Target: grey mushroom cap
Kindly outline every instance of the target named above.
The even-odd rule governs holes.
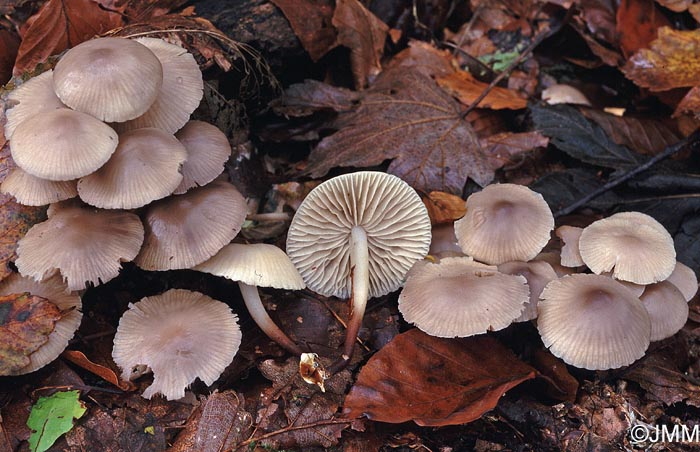
[[[20,204],[32,206],[39,206],[54,203],[75,197],[77,194],[76,181],[52,181],[39,178],[31,175],[20,168],[16,166],[7,176],[0,186],[0,191],[12,195]]]
[[[678,288],[683,294],[686,300],[689,301],[695,296],[698,290],[698,279],[693,269],[678,261],[673,271],[666,281],[670,282]]]
[[[689,310],[688,304],[685,299],[682,292],[674,285],[667,281],[658,283],[647,286],[640,299],[649,314],[651,321],[651,341],[658,341],[672,336],[678,332],[685,324],[688,318]]]
[[[56,95],[53,89],[53,70],[49,70],[30,79],[9,93],[7,97],[8,102],[11,108],[6,111],[6,116],[7,120],[4,128],[4,132],[6,139],[11,140],[13,134],[18,125],[30,117],[40,112],[63,108],[67,108]]]
[[[578,227],[564,225],[559,227],[555,230],[555,234],[562,240],[563,244],[561,250],[561,265],[567,267],[579,267],[585,265],[581,257],[579,249],[579,239],[583,229]]]
[[[507,262],[499,265],[498,270],[503,273],[511,275],[520,275],[526,278],[530,292],[529,299],[522,313],[514,322],[523,322],[535,319],[538,314],[537,307],[538,301],[543,289],[549,282],[558,278],[557,274],[554,270],[551,265],[544,261],[533,260],[529,262],[515,261]]]
[[[356,226],[363,228],[367,236],[369,260],[369,297],[382,296],[399,288],[412,265],[427,254],[431,237],[431,225],[425,206],[415,191],[406,183],[395,176],[379,172],[362,171],[339,176],[324,182],[310,192],[297,211],[290,225],[287,241],[287,252],[309,288],[323,295],[347,298],[351,293],[350,240],[351,230]]]

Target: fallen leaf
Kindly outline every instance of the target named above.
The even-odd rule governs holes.
[[[689,90],[677,106],[673,114],[674,117],[677,117],[684,113],[691,113],[696,117],[700,116],[700,86],[695,86]]]
[[[693,0],[657,0],[655,1],[668,9],[675,12],[682,12],[687,10],[693,4]]]
[[[700,30],[684,31],[674,30],[668,27],[661,27],[658,31],[658,38],[652,42],[650,49],[641,49],[631,57],[623,69],[624,75],[639,86],[655,91],[663,91],[681,87],[688,87],[700,85]]]
[[[434,225],[452,222],[464,216],[466,212],[466,206],[465,202],[461,197],[448,193],[437,191],[433,191],[426,195],[421,194],[422,200],[427,209],[432,224]]]
[[[545,147],[549,144],[549,139],[538,132],[527,132],[519,133],[503,132],[480,140],[481,146],[490,162],[491,167],[495,170],[514,162],[513,158],[525,153],[529,152],[537,148]]]
[[[350,49],[351,53],[350,57],[355,87],[360,89],[366,86],[369,80],[374,78],[381,70],[381,59],[389,27],[368,10],[357,0],[337,0],[332,20],[332,24],[336,27],[338,34],[338,43]]]
[[[165,15],[185,5],[189,1],[185,0],[95,0],[107,10],[119,12],[124,15],[129,22],[144,21],[154,17]]]
[[[316,80],[306,80],[302,83],[293,84],[286,89],[281,97],[271,103],[271,105],[276,114],[294,117],[301,117],[308,116],[316,112],[326,110],[338,112],[350,111],[355,105],[361,94],[346,88],[332,86]]]
[[[397,423],[413,421],[422,426],[438,426],[462,424],[474,421],[495,407],[504,392],[524,381],[534,378],[536,370],[516,358],[514,354],[491,336],[476,336],[464,339],[448,339],[431,337],[416,328],[400,335],[373,356],[362,369],[344,402],[344,416],[352,418],[365,416],[374,421]]]
[[[455,72],[455,67],[456,63],[453,62],[452,54],[447,50],[440,50],[426,42],[414,40],[411,40],[408,47],[394,56],[386,66],[387,70],[395,67],[412,68],[432,77],[441,76],[446,76]]]
[[[17,54],[20,42],[20,40],[16,33],[5,29],[0,29],[0,85],[7,83],[10,79],[12,75],[12,70]]]
[[[337,33],[332,25],[333,5],[329,0],[271,0],[275,5],[281,9],[304,48],[315,63],[336,45]]]
[[[457,98],[465,105],[471,105],[473,101],[483,93],[488,85],[475,79],[469,72],[463,71],[458,71],[446,76],[437,77],[436,79],[439,85],[448,92]],[[515,91],[506,88],[498,87],[494,87],[482,101],[477,106],[481,108],[500,109],[524,109],[527,105],[527,100],[522,97]]]
[[[597,38],[609,44],[614,44],[617,42],[616,37],[616,28],[615,3],[609,0],[580,0],[578,7],[581,11],[581,16],[585,22],[586,28]]]
[[[667,405],[671,405],[681,402],[696,407],[700,407],[700,386],[692,382],[683,373],[679,372],[674,363],[668,358],[662,355],[654,354],[647,357],[638,365],[632,367],[621,376],[625,379],[636,382],[654,397]]]
[[[120,379],[113,370],[90,361],[82,352],[74,350],[66,350],[61,355],[63,358],[88,371],[100,377],[106,381],[116,386],[123,391],[132,391],[136,390],[136,385],[131,382]]]
[[[677,259],[682,262],[691,267],[696,273],[700,273],[700,215],[696,215],[685,219],[681,224],[677,233],[674,238],[675,246],[678,251]]]
[[[440,89],[434,81],[424,74],[410,69],[397,68],[383,72],[376,82],[364,95],[357,109],[338,118],[339,131],[321,141],[309,156],[306,172],[317,178],[323,176],[333,167],[365,167],[378,165],[389,159],[394,159],[387,170],[404,180],[417,189],[426,192],[438,190],[461,195],[468,176],[483,187],[493,179],[493,174],[470,124],[461,118],[459,104]]]
[[[70,431],[73,427],[73,420],[81,418],[87,410],[86,406],[79,400],[79,390],[72,391],[58,392],[49,397],[40,397],[32,409],[27,424],[33,431],[29,439],[30,451],[35,452],[42,452],[48,450],[60,436]]]
[[[24,72],[33,70],[37,64],[45,61],[48,57],[119,26],[123,24],[120,14],[103,10],[94,0],[48,0],[35,15],[27,20],[27,27],[22,35],[22,39],[13,71],[14,75],[19,75]]]
[[[578,380],[568,372],[566,364],[561,360],[553,355],[546,348],[540,348],[535,350],[531,363],[548,381],[546,388],[547,395],[557,400],[575,402],[577,393],[579,386]]]
[[[55,322],[61,318],[61,313],[57,306],[43,298],[25,293],[4,296],[0,296],[0,375],[9,375],[13,374],[29,364],[30,360],[29,356],[47,342],[49,334],[54,330]]]
[[[650,43],[657,37],[657,29],[663,26],[670,26],[671,24],[656,6],[654,2],[646,0],[622,0],[619,5],[616,15],[617,19],[616,24],[616,28],[619,38],[619,43],[624,56],[628,57],[640,49],[644,48],[648,48]]]

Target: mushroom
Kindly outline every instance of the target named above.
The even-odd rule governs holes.
[[[676,255],[672,238],[665,228],[653,218],[640,212],[622,212],[594,222],[583,230],[579,240],[579,248],[582,259],[593,273],[600,274],[604,272],[613,271],[614,278],[639,284],[649,284],[663,280],[670,276],[676,264]]]
[[[97,207],[111,209],[134,209],[170,195],[180,183],[183,177],[179,169],[188,156],[185,147],[172,135],[159,129],[145,128],[128,131],[119,135],[119,145],[109,161],[97,171],[79,180],[77,188],[80,196],[84,202]]]
[[[590,102],[582,92],[576,88],[572,86],[564,84],[555,84],[542,91],[542,100],[551,105],[560,104],[570,104],[591,106]]]
[[[114,340],[112,356],[115,362],[122,370],[122,378],[129,380],[143,373],[143,366],[150,368],[154,375],[153,383],[144,391],[143,396],[148,399],[159,393],[169,400],[177,400],[185,396],[185,389],[198,377],[207,385],[213,384],[232,361],[241,344],[241,335],[237,317],[227,305],[200,293],[179,289],[172,289],[159,295],[144,298],[129,307],[120,320]]]
[[[480,192],[472,194],[466,201],[467,214],[454,223],[456,237],[464,253],[483,263],[495,265],[510,261],[528,261],[534,258],[544,247],[550,239],[550,233],[554,227],[554,220],[551,210],[541,195],[524,186],[512,184],[493,184],[486,187]]]
[[[52,181],[38,178],[29,174],[20,168],[17,167],[12,169],[0,186],[0,191],[12,195],[20,204],[32,206],[39,206],[57,202],[72,198],[77,195],[76,181]]]
[[[136,38],[134,41],[148,48],[157,58],[162,66],[163,76],[163,81],[155,100],[146,112],[135,119],[113,125],[120,133],[129,130],[150,127],[154,127],[173,134],[185,125],[194,111],[199,105],[203,95],[203,83],[202,74],[194,57],[185,49],[178,45],[168,43],[160,38]]]
[[[202,121],[189,121],[175,136],[184,146],[187,151],[188,157],[182,168],[183,179],[173,193],[181,194],[196,186],[203,186],[209,183],[222,173],[224,165],[231,153],[231,147],[225,134],[215,126]]]
[[[427,211],[420,198],[410,186],[395,176],[378,172],[357,172],[332,178],[312,190],[299,207],[290,225],[287,241],[287,252],[309,288],[323,295],[345,298],[352,296],[351,317],[348,323],[342,357],[330,370],[337,371],[346,366],[351,358],[357,334],[361,325],[368,297],[382,296],[399,288],[412,265],[426,255],[429,249],[431,226]]]
[[[536,256],[534,260],[547,262],[554,270],[558,277],[560,277],[576,273],[575,269],[561,265],[561,255],[559,252],[551,251],[543,251]]]
[[[196,188],[182,195],[169,197],[150,204],[144,212],[145,237],[143,247],[134,262],[142,269],[159,271],[191,268],[209,259],[234,238],[240,230],[244,222],[247,211],[246,201],[234,186],[224,180],[219,180],[203,187]]]
[[[429,250],[429,255],[437,258],[448,257],[456,257],[464,255],[456,240],[453,223],[448,223],[446,224],[436,225],[432,227],[431,236],[431,242]]]
[[[7,96],[7,102],[10,107],[6,112],[6,123],[4,127],[4,134],[6,139],[11,140],[13,134],[17,126],[22,122],[31,116],[40,112],[63,108],[67,108],[56,95],[53,89],[53,70],[49,70],[28,80],[10,92]]]
[[[412,270],[399,297],[399,310],[407,322],[414,324],[420,329],[430,335],[440,337],[465,337],[504,329],[520,316],[529,298],[529,291],[525,277],[518,275],[509,275],[499,272],[496,267],[476,262],[469,257],[447,257],[434,264],[430,263],[424,265],[417,271]]]
[[[37,282],[29,278],[16,274],[12,274],[0,283],[0,295],[6,295],[26,292],[46,299],[58,307],[61,312],[61,318],[55,323],[53,331],[49,335],[47,342],[29,356],[31,362],[13,375],[20,375],[36,371],[56,359],[64,350],[80,325],[82,317],[80,310],[82,306],[80,297],[76,294],[69,291],[59,276],[54,276],[41,282]]]
[[[666,280],[662,282],[646,286],[646,288],[640,299],[649,314],[651,321],[651,341],[658,341],[672,336],[678,332],[685,324],[688,318],[689,308],[682,292],[674,285]]]
[[[561,255],[561,265],[567,267],[579,267],[585,265],[580,255],[578,242],[583,229],[578,227],[565,225],[558,227],[555,231],[555,235],[560,238],[562,242]]]
[[[302,351],[274,322],[268,314],[260,298],[257,287],[270,287],[279,289],[298,290],[305,288],[303,280],[287,255],[280,249],[273,245],[261,244],[229,244],[220,250],[215,256],[192,269],[227,278],[233,281],[237,281],[244,301],[253,319],[265,334],[287,350],[296,355],[301,355]]]
[[[672,273],[666,280],[676,286],[683,294],[686,301],[690,301],[694,297],[698,290],[698,280],[694,271],[689,267],[678,261]]]
[[[80,290],[85,288],[85,283],[89,282],[95,285],[109,281],[118,275],[122,262],[132,260],[138,253],[144,238],[144,230],[139,218],[135,214],[121,211],[105,211],[82,206],[70,201],[52,205],[48,211],[48,220],[34,225],[18,243],[16,265],[20,273],[40,281],[59,271],[67,283],[69,290]]]
[[[520,275],[526,278],[529,289],[529,301],[526,303],[525,308],[520,316],[513,321],[516,322],[524,322],[537,318],[537,304],[541,293],[545,286],[551,281],[559,277],[551,265],[544,261],[533,260],[529,262],[514,261],[508,262],[498,265],[498,271],[510,275]]]
[[[92,39],[79,44],[66,52],[55,67],[53,75],[54,89],[59,99],[66,105],[75,110],[86,113],[105,122],[120,122],[135,118],[145,113],[156,100],[163,82],[163,69],[156,55],[145,46],[133,40],[112,37]]]
[[[649,315],[640,301],[626,288],[613,279],[606,276],[587,274],[575,274],[551,281],[543,290],[538,305],[537,327],[544,344],[556,356],[576,367],[592,370],[603,370],[627,366],[643,356],[650,343],[651,331],[651,323]]]
[[[13,134],[11,144],[11,154],[16,164],[29,174],[44,179],[59,181],[73,180],[90,174],[107,162],[117,147],[118,137],[114,130],[102,122],[89,115],[68,109],[45,110],[28,118],[18,125]]]

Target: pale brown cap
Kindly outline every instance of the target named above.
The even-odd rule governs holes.
[[[215,126],[202,121],[189,121],[181,130],[177,132],[176,137],[183,144],[187,151],[188,157],[182,168],[183,180],[175,190],[175,194],[181,194],[194,187],[206,185],[222,173],[224,165],[231,153],[231,147],[224,133]]]
[[[556,84],[547,88],[542,91],[542,100],[551,105],[560,104],[570,104],[591,106],[590,102],[582,92],[576,88],[572,86],[564,84]]]
[[[458,244],[455,234],[453,223],[447,223],[433,226],[431,233],[431,241],[429,251],[430,255],[437,258],[448,257],[454,257],[463,256],[464,254]]]
[[[680,330],[685,324],[688,318],[689,310],[688,304],[685,299],[682,293],[676,286],[669,282],[665,281],[647,286],[640,299],[649,314],[651,321],[651,341],[658,341],[672,336]]]
[[[31,362],[14,374],[17,375],[25,374],[38,370],[54,360],[64,351],[73,335],[80,325],[82,317],[80,310],[82,306],[80,297],[76,294],[69,291],[59,276],[49,278],[41,282],[37,282],[30,278],[24,277],[18,274],[12,274],[0,283],[0,295],[6,295],[26,292],[46,299],[58,307],[62,313],[60,319],[54,324],[54,329],[50,334],[46,343],[29,356]]]
[[[14,167],[10,172],[0,186],[0,191],[12,195],[20,204],[32,206],[39,206],[57,202],[72,198],[77,196],[76,181],[52,181],[38,178],[27,173],[18,167]]]
[[[618,283],[629,289],[634,295],[636,297],[640,297],[644,291],[647,286],[639,284],[634,283],[627,281],[615,279]],[[604,272],[600,274],[614,279],[612,272]]]
[[[212,257],[238,234],[245,220],[247,209],[246,201],[234,186],[224,181],[216,181],[208,185],[191,190],[185,194],[167,198],[149,205],[144,214],[144,222],[146,233],[143,248],[135,260],[138,266],[147,270],[167,270],[192,268]]]
[[[583,260],[593,273],[599,274],[612,270],[614,278],[645,285],[664,280],[671,274],[676,264],[676,254],[672,237],[664,227],[653,218],[640,212],[621,212],[595,222],[584,229],[579,240],[579,248]]]
[[[139,38],[134,40],[151,50],[161,63],[163,72],[163,81],[156,99],[145,113],[134,119],[114,125],[119,132],[141,128],[150,127],[158,128],[173,134],[185,125],[193,111],[198,107],[203,95],[203,83],[202,74],[195,59],[186,49],[157,38]]]
[[[17,126],[11,142],[11,153],[16,164],[31,175],[44,179],[61,181],[77,179],[93,172],[107,162],[117,147],[118,141],[117,133],[109,126],[89,115],[68,109],[45,110],[30,117]]]
[[[547,262],[554,270],[558,277],[560,277],[576,273],[575,269],[561,265],[561,256],[559,252],[551,251],[545,251],[540,253],[536,256],[534,260]]]
[[[7,98],[8,104],[13,105],[10,109],[6,111],[6,123],[4,127],[5,138],[10,140],[17,126],[22,122],[31,116],[43,111],[52,110],[66,107],[56,95],[53,89],[53,70],[49,70],[41,74],[28,80],[8,94]]]
[[[550,239],[550,234],[555,225],[551,210],[541,195],[524,186],[513,184],[493,184],[486,187],[480,192],[472,194],[466,201],[467,214],[455,223],[455,232],[462,250],[468,255],[479,261],[491,264],[499,264],[513,260],[527,261],[533,259],[544,247]]]
[[[147,128],[125,132],[119,135],[119,145],[109,161],[97,171],[83,178],[78,181],[78,192],[84,202],[97,207],[111,209],[132,209],[141,207],[155,200],[163,198],[171,194],[183,179],[179,169],[188,156],[184,146],[172,135],[159,129]]]
[[[227,244],[215,256],[192,269],[223,277],[250,285],[261,287],[270,287],[280,289],[299,290],[305,287],[303,280],[287,255],[278,247],[266,244]]]
[[[529,262],[515,261],[508,262],[498,265],[498,270],[503,273],[511,275],[520,275],[526,278],[529,289],[529,301],[526,303],[525,308],[520,316],[513,321],[516,322],[522,322],[536,319],[538,314],[537,305],[540,295],[545,286],[551,281],[559,277],[554,270],[551,265],[544,261],[533,260]]]
[[[122,38],[97,38],[80,44],[67,51],[56,66],[53,75],[54,90],[61,101],[72,109],[86,113],[106,122],[120,122],[135,118],[145,113],[156,100],[163,82],[163,69],[157,57],[145,46],[135,41]]]
[[[606,276],[587,274],[575,274],[552,281],[545,287],[538,303],[538,315],[537,325],[544,344],[556,356],[575,367],[597,370],[613,369],[628,365],[643,356],[649,345],[651,333],[651,323],[648,313],[640,301],[626,288],[613,279]]]
[[[179,289],[172,289],[159,295],[147,297],[130,306],[121,318],[115,337],[112,355],[115,362],[122,370],[122,378],[129,380],[135,367],[146,365],[153,371],[154,381],[142,394],[148,400],[157,394],[162,394],[169,400],[177,400],[185,396],[185,389],[198,378],[208,385],[213,384],[232,361],[238,350],[241,342],[241,334],[237,317],[227,305],[200,293]]]
[[[379,172],[363,171],[343,175],[330,179],[312,190],[300,206],[290,225],[287,241],[287,252],[309,288],[322,295],[347,298],[351,293],[350,236],[353,226],[362,226],[368,238],[369,264],[369,297],[382,296],[399,288],[412,265],[428,253],[431,235],[431,224],[425,207],[417,193],[406,183],[395,176]]]
[[[578,227],[564,225],[559,227],[555,230],[555,234],[562,240],[561,257],[561,265],[567,267],[579,267],[585,265],[581,257],[579,250],[579,239],[583,229]]]
[[[56,271],[60,271],[70,290],[80,290],[85,288],[86,281],[96,285],[107,282],[117,276],[121,267],[121,262],[132,260],[138,254],[144,235],[144,229],[137,215],[128,212],[99,210],[80,206],[68,202],[59,208],[49,209],[49,219],[32,227],[18,243],[16,265],[21,274],[40,280],[52,275]]]
[[[698,280],[694,270],[680,262],[677,262],[673,271],[666,281],[670,282],[678,288],[683,294],[686,301],[690,301],[694,297],[698,290]]]
[[[439,263],[423,265],[420,271],[411,272],[399,297],[399,310],[407,322],[415,324],[418,328],[430,335],[440,337],[465,337],[503,329],[510,325],[522,312],[529,296],[529,290],[524,277],[500,273],[495,267],[475,262],[469,258],[452,257],[442,259]]]

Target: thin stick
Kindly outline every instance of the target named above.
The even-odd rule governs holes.
[[[352,423],[352,420],[343,420],[332,419],[328,420],[323,420],[299,426],[290,426],[253,438],[243,441],[239,443],[231,449],[230,449],[225,452],[232,452],[243,447],[247,446],[252,443],[292,431],[310,429],[317,427],[331,425],[348,425]]]
[[[556,212],[553,216],[558,217],[567,215],[582,207],[595,198],[625,182],[642,172],[648,169],[658,162],[670,157],[689,146],[696,148],[700,141],[700,130],[696,130],[692,134],[675,144],[668,147],[661,152],[639,166],[608,182],[604,185],[564,208]]]

